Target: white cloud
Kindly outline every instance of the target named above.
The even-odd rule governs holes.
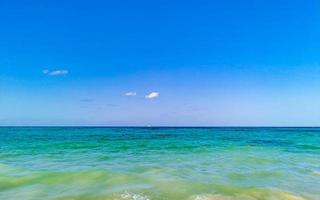
[[[50,76],[53,76],[66,75],[68,74],[68,70],[50,70],[46,69],[42,71],[44,72],[43,73]]]
[[[138,94],[135,92],[127,92],[123,95],[128,96],[136,96]]]
[[[148,94],[144,97],[148,99],[158,98],[160,95],[160,93],[159,92],[152,92]]]
[[[93,102],[95,100],[92,98],[83,98],[85,99],[80,99],[81,102]]]

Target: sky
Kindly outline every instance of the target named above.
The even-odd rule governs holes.
[[[249,0],[169,1],[126,0],[90,1],[72,0],[32,1],[0,0],[0,125],[87,126],[292,126],[320,126],[320,2],[316,0],[265,0],[253,1]]]

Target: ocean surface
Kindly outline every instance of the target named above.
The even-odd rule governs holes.
[[[46,199],[65,200],[89,200],[93,199],[102,200],[303,200],[320,200],[320,128],[314,128],[64,128],[2,127],[0,131],[0,200],[42,200]]]

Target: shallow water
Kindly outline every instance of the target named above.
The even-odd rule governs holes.
[[[26,200],[41,199],[51,199],[64,200],[68,199],[85,200],[89,199],[108,200],[238,200],[320,200],[320,129],[316,128],[30,128],[8,128],[0,128],[0,199],[21,199]]]

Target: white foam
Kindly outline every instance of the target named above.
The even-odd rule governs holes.
[[[141,194],[137,194],[128,192],[124,192],[126,193],[121,194],[121,198],[127,200],[151,200],[146,196]]]
[[[198,195],[193,199],[196,200],[208,200],[208,197],[205,195]]]
[[[218,195],[202,194],[200,195],[196,195],[194,198],[194,200],[231,200],[231,198],[226,196]]]

